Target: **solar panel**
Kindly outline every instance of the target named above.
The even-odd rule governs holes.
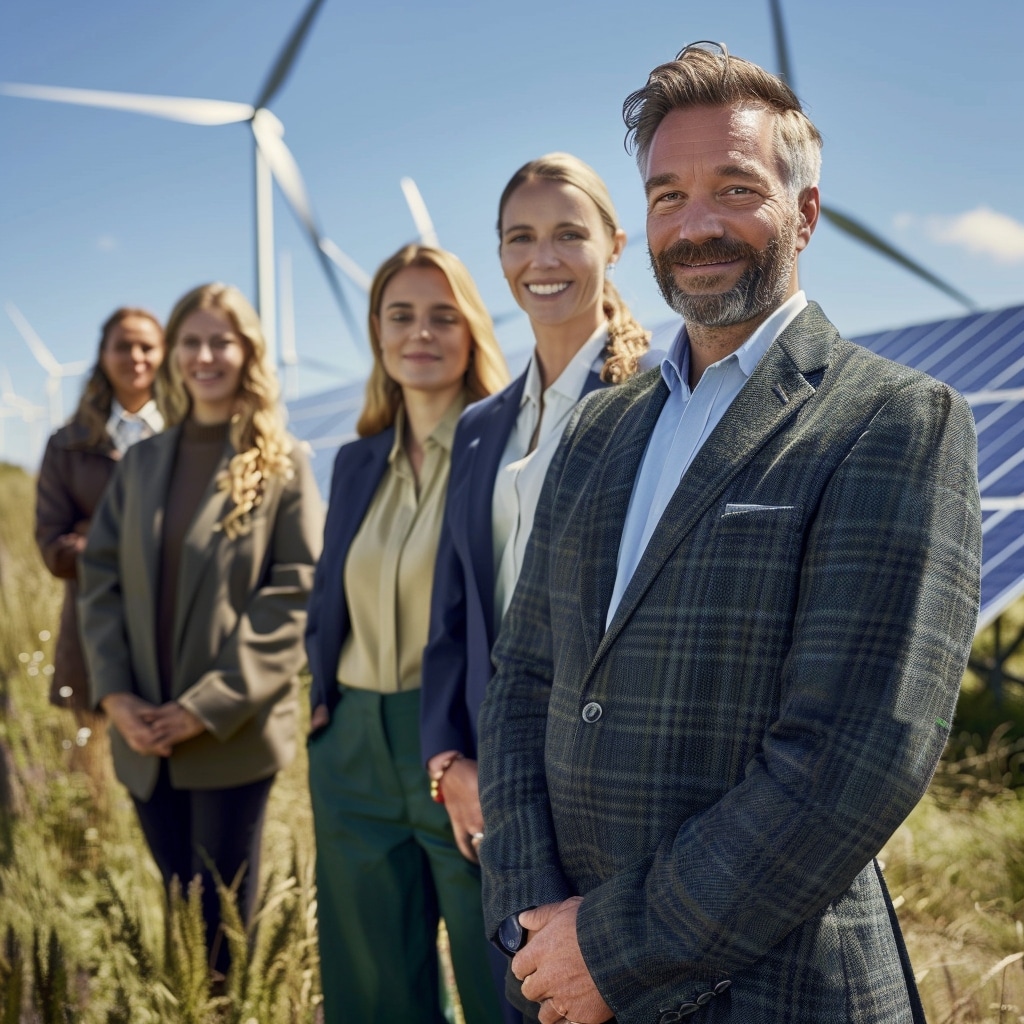
[[[925,371],[964,394],[972,408],[978,428],[979,468],[983,523],[982,596],[978,629],[988,625],[1024,592],[1024,305],[866,335],[852,339],[873,351],[901,363]],[[365,397],[363,381],[288,402],[290,430],[313,449],[313,468],[323,495],[327,496],[334,454],[339,445],[355,437],[355,425]],[[675,331],[674,323],[655,329],[654,344],[666,349]]]
[[[979,476],[983,523],[982,594],[979,630],[993,621],[1024,592],[1024,305],[863,336],[853,340],[884,356],[926,372],[959,390],[970,404],[977,424],[979,448]]]
[[[363,405],[365,394],[365,382],[360,381],[292,400],[287,403],[289,431],[300,440],[306,442],[310,449],[312,468],[322,495],[328,497],[335,453],[341,444],[356,439],[355,425]]]

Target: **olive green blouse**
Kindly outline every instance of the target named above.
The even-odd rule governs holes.
[[[461,395],[451,406],[426,441],[418,489],[417,482],[403,444],[405,421],[401,408],[395,422],[395,439],[385,473],[349,550],[344,569],[344,585],[352,626],[339,657],[337,681],[344,686],[384,693],[396,693],[420,688],[422,652],[428,638],[432,582],[449,474],[451,449],[457,420],[467,401]]]

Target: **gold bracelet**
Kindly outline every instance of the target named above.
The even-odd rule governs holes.
[[[447,770],[457,761],[463,759],[464,755],[460,752],[456,752],[446,759],[441,765],[430,777],[430,795],[432,800],[437,803],[444,804],[444,797],[441,788],[442,779]]]

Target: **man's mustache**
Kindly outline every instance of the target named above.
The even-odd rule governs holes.
[[[679,239],[651,258],[660,266],[664,267],[677,263],[695,266],[726,262],[747,257],[756,257],[759,251],[752,246],[739,240],[715,239],[704,243],[698,244]]]

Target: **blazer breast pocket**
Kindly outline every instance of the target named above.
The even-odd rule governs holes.
[[[750,572],[785,578],[798,569],[803,535],[803,510],[801,505],[730,502],[721,506],[713,531],[713,561],[716,578],[746,578]]]
[[[722,519],[739,516],[748,516],[762,518],[766,517],[781,518],[784,522],[790,520],[794,512],[799,508],[795,505],[773,505],[750,503],[726,503],[721,514]]]

